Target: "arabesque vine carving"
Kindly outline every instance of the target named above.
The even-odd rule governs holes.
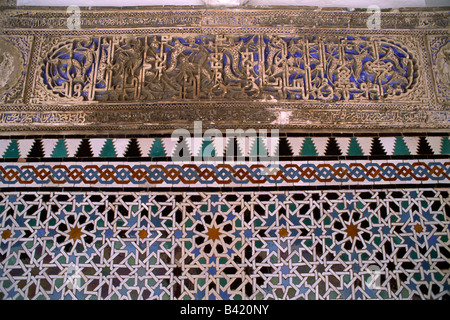
[[[412,90],[418,77],[414,58],[408,51],[392,41],[362,36],[354,36],[320,38],[308,35],[284,36],[273,34],[219,35],[190,35],[107,36],[79,38],[59,43],[46,54],[42,71],[42,81],[54,97],[63,97],[70,101],[95,101],[104,102],[127,101],[194,100],[266,100],[314,100],[337,101],[364,100],[368,101],[396,98]]]

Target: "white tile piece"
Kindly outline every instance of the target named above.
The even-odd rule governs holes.
[[[31,149],[32,145],[33,145],[34,141],[33,139],[22,139],[18,140],[19,149],[19,153],[21,157],[22,158],[26,158]]]
[[[203,138],[201,137],[191,137],[186,140],[190,150],[191,154],[191,156],[198,157],[201,152],[202,147],[203,143]]]
[[[216,152],[216,156],[219,157],[223,157],[227,143],[227,138],[225,137],[219,137],[215,136],[213,137],[212,138],[213,144]]]
[[[65,139],[68,155],[70,157],[75,157],[77,151],[79,146],[81,143],[82,139]]]
[[[416,155],[417,153],[417,149],[419,141],[419,137],[403,137],[403,139],[409,150],[411,155]]]
[[[395,142],[395,137],[380,137],[379,139],[385,150],[387,155],[392,155],[393,153]]]
[[[442,137],[438,136],[437,137],[433,136],[429,136],[425,138],[428,142],[434,153],[435,154],[440,154],[441,150],[440,151],[441,147]]]
[[[93,138],[91,139],[90,140],[91,150],[93,154],[94,157],[99,157],[100,154],[103,146],[105,143],[107,139],[105,138]]]
[[[153,138],[137,138],[137,142],[139,146],[141,153],[142,157],[146,157],[148,156],[155,139]]]
[[[171,138],[162,138],[162,141],[164,145],[167,156],[172,156],[176,146],[177,146],[178,142],[178,138],[174,138],[170,137]]]
[[[372,140],[374,138],[370,137],[357,137],[357,140],[361,149],[362,150],[364,155],[370,155]]]
[[[347,155],[348,149],[350,142],[350,138],[346,137],[339,137],[335,138],[338,145],[341,151],[342,155]]]
[[[57,139],[42,139],[43,150],[44,152],[44,157],[51,157],[51,155],[55,147],[59,140]]]
[[[11,142],[11,140],[9,139],[4,139],[0,140],[0,157],[4,157],[3,156],[6,151],[6,150]]]
[[[249,137],[245,136],[246,137],[237,137],[237,143],[243,156],[248,157],[250,153],[251,148],[256,139],[257,138],[253,136]]]
[[[268,151],[268,155],[272,157],[275,156],[276,152],[277,152],[280,140],[279,137],[267,137],[264,142],[267,150]]]
[[[328,140],[330,138],[326,137],[313,137],[312,140],[316,148],[316,149],[318,156],[324,156],[325,154],[326,149]]]
[[[128,145],[130,141],[130,139],[121,138],[119,139],[113,139],[113,143],[115,147],[115,152],[116,150],[117,157],[123,157],[126,151]]]
[[[287,140],[291,147],[293,154],[293,156],[298,156],[299,154],[305,138],[303,137],[288,137]]]

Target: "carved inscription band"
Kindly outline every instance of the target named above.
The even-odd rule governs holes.
[[[281,100],[372,101],[387,100],[401,96],[414,87],[417,74],[414,57],[399,44],[384,38],[364,36],[349,36],[321,37],[305,35],[285,36],[270,34],[220,35],[188,35],[106,36],[79,38],[61,42],[51,48],[44,58],[41,79],[52,96],[71,102],[96,101],[100,102],[182,100],[255,100],[270,101]]]

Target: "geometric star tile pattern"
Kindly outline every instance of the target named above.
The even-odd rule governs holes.
[[[449,251],[450,196],[448,188],[408,188],[385,189],[278,191],[184,192],[28,191],[0,192],[0,299],[227,299],[448,299],[450,295]]]

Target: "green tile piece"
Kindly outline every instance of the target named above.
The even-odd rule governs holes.
[[[256,138],[250,150],[250,156],[266,156],[268,155],[267,150],[262,139],[258,137],[259,138]]]
[[[110,137],[108,140],[107,138],[104,144],[100,153],[100,157],[117,157],[117,153],[116,153],[114,144],[112,139]]]
[[[304,140],[303,145],[302,144],[300,155],[303,156],[317,156],[318,154],[315,146],[311,138],[310,137],[306,137]]]
[[[154,143],[153,143],[148,155],[148,156],[153,157],[163,157],[167,156],[163,143],[161,138],[155,138]]]
[[[61,158],[68,157],[68,153],[66,144],[65,139],[58,139],[58,141],[55,146],[52,152],[51,157],[54,158]]]
[[[3,158],[18,158],[20,157],[18,141],[13,139],[8,146],[4,154],[3,153]]]
[[[213,144],[211,139],[209,138],[205,138],[203,141],[201,149],[198,156],[204,157],[202,158],[214,157],[216,156],[216,152]]]
[[[446,136],[442,138],[441,148],[440,153],[444,155],[450,155],[450,140],[448,136]]]
[[[396,137],[394,148],[393,155],[410,155],[410,152],[407,146],[402,137]]]
[[[354,137],[353,136],[350,140],[349,146],[348,148],[347,155],[352,156],[359,156],[364,155],[364,154],[356,138]]]

